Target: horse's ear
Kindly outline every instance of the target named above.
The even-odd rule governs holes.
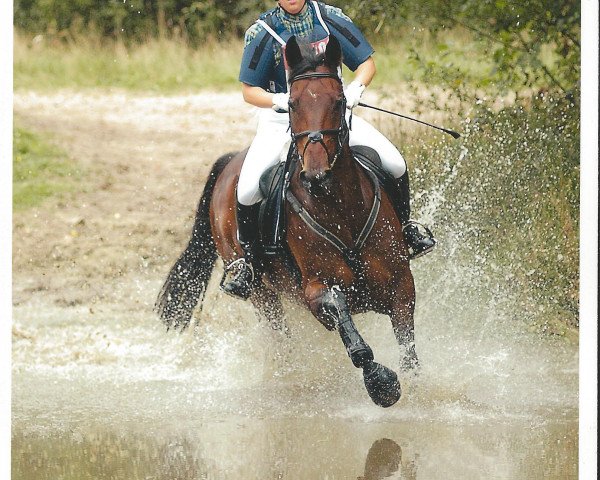
[[[302,59],[302,55],[300,47],[295,36],[291,36],[289,40],[287,41],[285,49],[285,55],[287,63],[290,69],[294,70],[293,69]]]
[[[326,63],[331,66],[336,67],[340,66],[342,58],[342,53],[341,46],[339,42],[335,36],[330,35],[325,52]]]

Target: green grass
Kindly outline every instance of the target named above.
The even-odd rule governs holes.
[[[60,88],[88,89],[95,88],[120,88],[128,90],[170,93],[210,88],[219,90],[237,87],[238,66],[242,49],[241,42],[235,41],[225,45],[210,40],[198,51],[181,42],[169,40],[150,40],[145,43],[129,47],[117,42],[102,42],[98,39],[82,38],[75,43],[68,44],[47,42],[40,37],[33,39],[15,34],[14,45],[14,89],[54,90]]]
[[[170,93],[209,89],[220,90],[238,87],[239,64],[243,48],[242,41],[237,39],[219,42],[211,38],[199,48],[193,48],[181,40],[165,39],[150,39],[144,43],[127,46],[120,42],[101,40],[98,36],[78,37],[75,41],[65,42],[42,36],[33,37],[17,33],[14,37],[14,89],[53,90],[59,88],[120,88],[131,90]],[[378,72],[375,82],[376,86],[397,85],[405,82],[426,80],[427,71],[416,66],[422,61],[459,67],[468,75],[464,79],[477,85],[488,77],[492,67],[478,42],[474,42],[467,32],[457,30],[446,32],[436,39],[432,38],[425,29],[418,32],[404,32],[380,45],[375,43]],[[415,51],[420,56],[417,61]]]
[[[16,126],[13,132],[13,209],[17,211],[38,205],[47,198],[56,195],[60,196],[73,191],[78,187],[78,181],[80,177],[80,173],[73,162],[69,159],[65,153],[43,137]]]

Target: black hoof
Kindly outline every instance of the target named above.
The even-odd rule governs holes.
[[[369,362],[363,369],[363,374],[365,386],[369,395],[375,404],[382,407],[389,407],[395,404],[401,398],[401,388],[396,373],[384,366],[375,362]]]

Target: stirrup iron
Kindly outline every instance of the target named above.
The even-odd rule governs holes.
[[[412,227],[416,228],[417,233],[421,235],[424,240],[428,240],[431,244],[430,246],[425,248],[421,251],[415,254],[413,247],[406,237],[407,242],[409,250],[409,259],[414,259],[419,258],[423,256],[432,251],[435,246],[437,242],[434,237],[432,231],[426,226],[418,222],[413,220],[409,220],[402,228],[403,234],[407,228],[412,226]],[[419,226],[426,232],[427,238],[419,231]]]
[[[232,262],[224,268],[226,273],[232,270],[237,267],[237,268],[241,268],[245,267],[250,269],[252,277],[251,279],[251,283],[254,283],[256,277],[254,268],[253,264],[244,257],[240,257]]]

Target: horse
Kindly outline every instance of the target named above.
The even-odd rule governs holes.
[[[291,153],[297,164],[291,172],[285,209],[287,224],[285,238],[289,257],[295,268],[281,258],[263,259],[261,278],[250,298],[255,308],[277,328],[283,328],[282,293],[303,304],[328,331],[337,331],[354,366],[362,369],[365,388],[375,404],[386,408],[397,402],[402,394],[397,374],[392,370],[374,361],[373,351],[357,330],[351,315],[371,311],[389,316],[395,336],[402,352],[400,366],[405,371],[416,371],[419,365],[414,339],[415,286],[409,263],[409,254],[398,217],[388,195],[371,172],[357,164],[349,145],[349,132],[342,81],[339,75],[342,54],[339,42],[331,36],[324,53],[314,53],[292,38],[287,43],[285,57],[289,70]],[[198,206],[191,238],[186,248],[171,270],[157,300],[156,309],[168,328],[184,328],[189,325],[194,308],[203,301],[208,281],[218,255],[227,266],[244,255],[237,239],[235,199],[237,179],[247,150],[222,156],[213,165]]]

